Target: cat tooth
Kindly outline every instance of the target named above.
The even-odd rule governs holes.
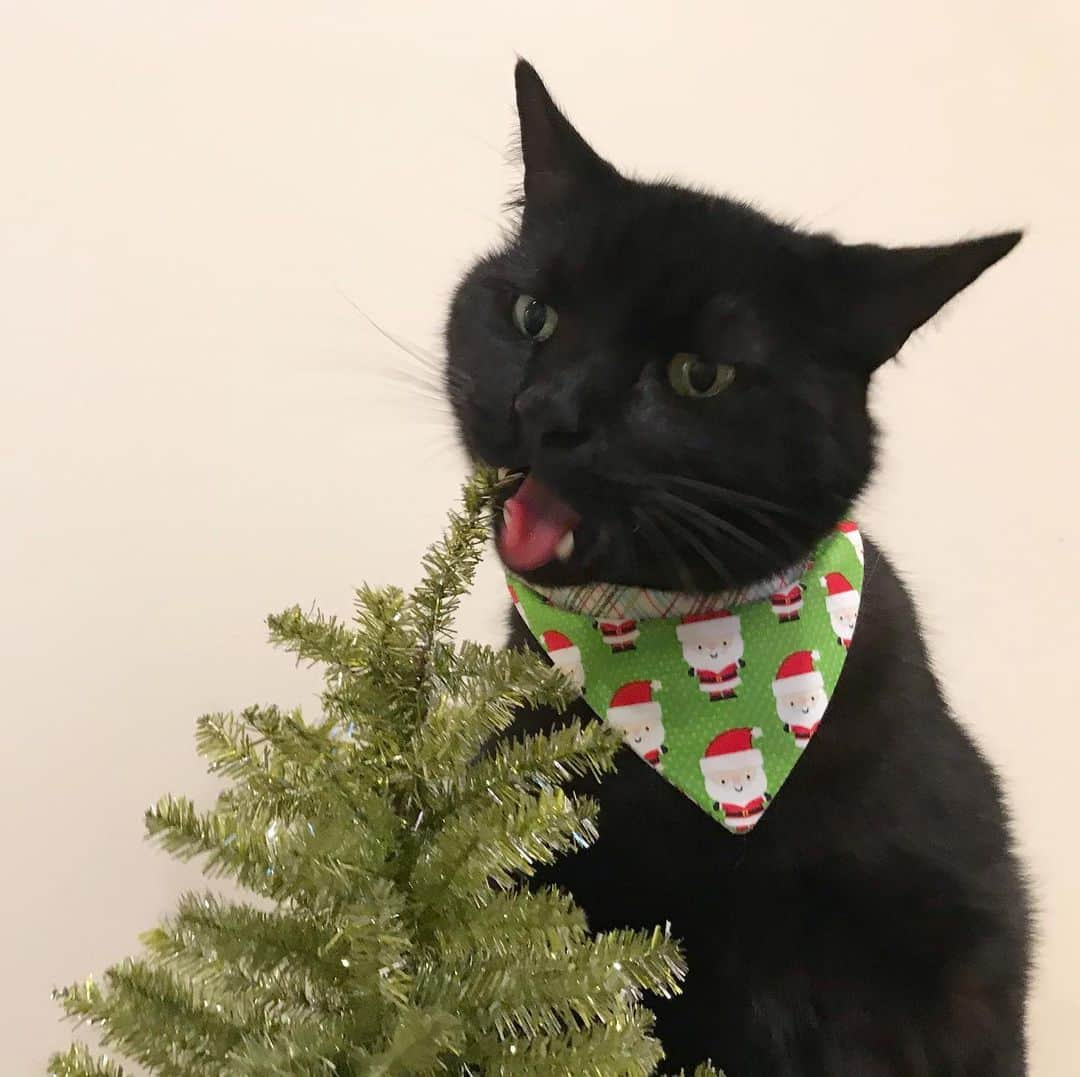
[[[561,561],[567,561],[572,554],[574,549],[574,532],[570,529],[559,542],[555,549],[556,557]]]

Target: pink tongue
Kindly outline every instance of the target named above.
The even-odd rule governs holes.
[[[504,505],[504,523],[499,536],[498,545],[501,556],[511,569],[522,571],[538,568],[554,559],[556,548],[565,535],[580,521],[580,516],[541,481],[529,474],[516,492]]]

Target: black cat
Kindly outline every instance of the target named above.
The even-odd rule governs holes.
[[[522,61],[516,71],[524,176],[520,226],[504,246],[480,260],[457,288],[449,316],[447,388],[467,451],[477,459],[528,473],[495,529],[502,560],[535,584],[599,581],[711,592],[766,578],[799,560],[843,517],[874,468],[874,428],[865,401],[870,375],[951,298],[1017,244],[1019,232],[933,247],[852,246],[778,224],[745,205],[672,184],[628,180],[595,153],[556,108],[534,70]],[[858,633],[822,728],[754,834],[735,837],[626,749],[616,773],[589,790],[601,801],[600,840],[588,851],[562,860],[539,881],[569,888],[596,929],[669,923],[686,948],[690,971],[682,996],[655,1004],[657,1028],[673,1070],[711,1057],[733,1077],[916,1077],[1014,1077],[1025,1072],[1024,1014],[1029,965],[1030,908],[993,771],[947,710],[922,642],[913,605],[886,558],[869,542]],[[526,713],[514,725],[515,736],[557,721],[550,713]],[[510,644],[536,646],[515,615]]]

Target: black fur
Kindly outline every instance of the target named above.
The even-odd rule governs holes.
[[[1016,232],[932,248],[854,247],[778,224],[744,205],[679,187],[627,180],[593,152],[552,103],[536,73],[522,61],[516,71],[525,178],[521,226],[503,248],[482,259],[458,287],[449,317],[447,388],[468,451],[492,465],[529,468],[582,514],[574,556],[525,575],[537,582],[608,580],[660,587],[714,590],[768,576],[803,555],[845,512],[872,472],[874,431],[865,403],[869,377],[926,319],[1019,241]],[[671,922],[691,966],[684,995],[656,1005],[659,1033],[673,1069],[711,1057],[733,1077],[931,1077],[1013,1077],[1024,1072],[1024,1010],[1029,962],[1029,910],[993,771],[948,712],[925,653],[912,604],[885,557],[869,542],[858,632],[824,724],[760,825],[747,837],[732,836],[627,750],[616,773],[591,791],[601,801],[600,839],[592,849],[561,862],[539,880],[570,888],[595,929]],[[732,388],[710,400],[679,397],[666,382],[666,360],[681,350],[736,367]],[[519,293],[536,296],[559,311],[557,332],[542,345],[528,341],[512,325],[511,308]],[[553,714],[521,714],[511,736],[550,725]],[[536,646],[518,622],[510,644]]]

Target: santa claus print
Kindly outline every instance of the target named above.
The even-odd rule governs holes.
[[[613,653],[618,653],[635,650],[636,642],[640,635],[636,621],[631,619],[597,619],[593,624],[600,632],[604,642],[608,645]]]
[[[553,665],[565,673],[580,692],[585,688],[585,676],[579,648],[564,634],[556,630],[548,630],[541,633],[542,642],[552,661]]]
[[[662,719],[662,709],[653,696],[662,687],[659,681],[636,680],[622,685],[613,695],[606,713],[607,721],[622,733],[624,742],[645,761],[662,773],[662,756],[668,750],[664,743],[665,731]]]
[[[843,574],[838,572],[831,572],[820,578],[826,593],[825,603],[832,627],[838,642],[846,649],[850,647],[858,615],[860,596]]]
[[[689,667],[689,675],[697,677],[699,689],[713,702],[735,698],[737,689],[741,683],[740,671],[745,665],[740,618],[725,609],[706,613],[686,615],[676,629],[676,635],[682,646],[683,656]]]
[[[817,729],[824,714],[828,701],[822,676],[813,664],[821,657],[817,651],[802,650],[791,653],[781,662],[772,686],[778,716],[785,730],[793,735],[795,746],[800,749],[804,748]]]
[[[709,743],[699,764],[707,793],[713,803],[714,810],[723,812],[723,824],[732,833],[745,833],[756,825],[770,799],[761,751],[753,746],[753,741],[762,735],[762,729],[742,727],[729,730],[718,735]]]
[[[769,596],[770,605],[780,624],[799,620],[801,610],[803,606],[804,584],[797,582],[789,588],[778,590]]]
[[[864,564],[864,549],[862,536],[855,522],[848,520],[838,522],[836,526],[836,530],[843,534],[851,543],[855,552],[860,565]]]

